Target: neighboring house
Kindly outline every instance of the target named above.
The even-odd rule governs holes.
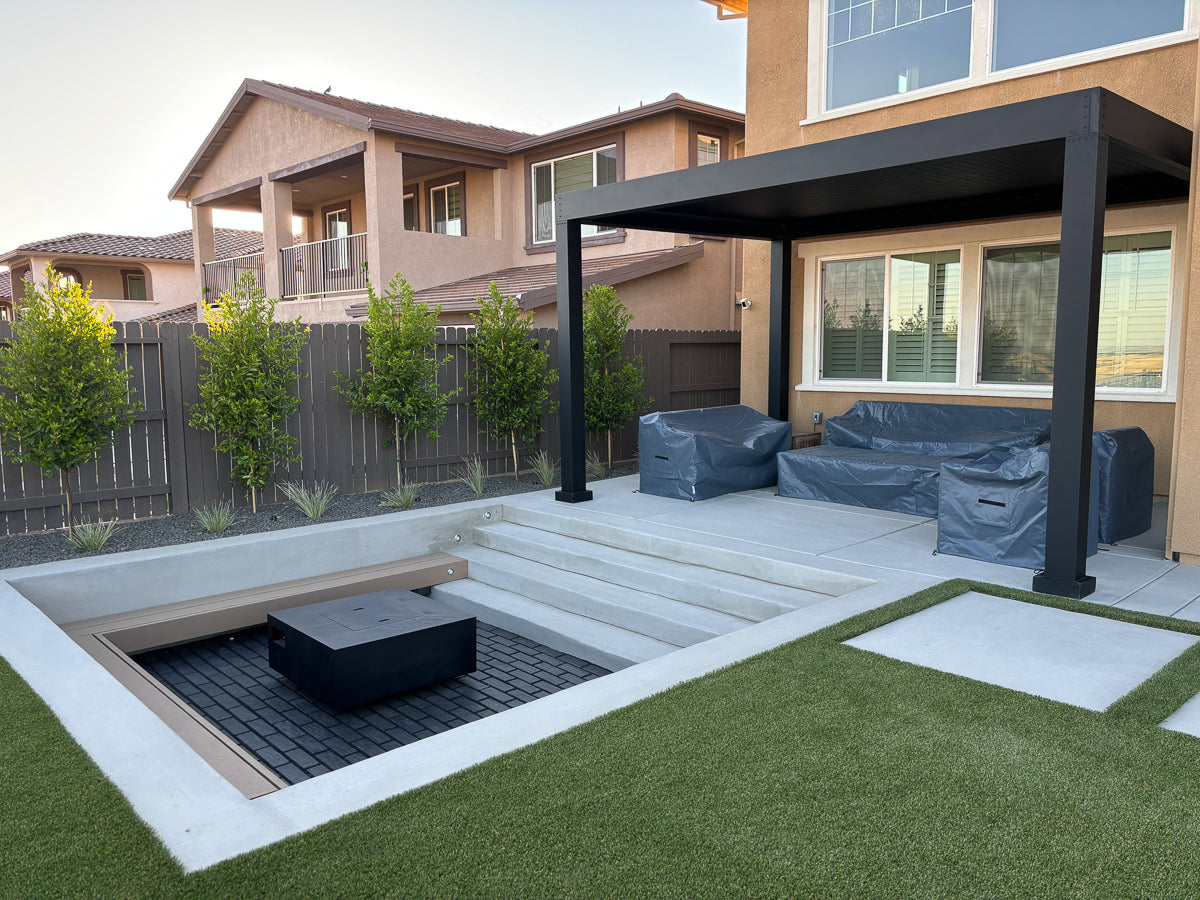
[[[532,268],[540,288],[554,283],[554,194],[732,158],[743,139],[743,115],[676,96],[545,135],[532,135],[247,79],[169,193],[192,207],[196,290],[210,297],[248,264],[261,265],[266,294],[284,299],[276,315],[315,321],[344,321],[362,312],[367,271],[378,286],[399,272],[425,297],[446,302],[445,322],[463,321],[471,300],[492,281],[519,286]],[[622,297],[641,328],[727,329],[739,324],[734,302],[740,263],[739,242],[611,229],[588,234],[583,253],[590,262],[600,260],[622,283]],[[250,259],[228,260],[213,240],[212,209],[261,210],[265,224],[264,251]],[[553,318],[553,291],[526,300],[551,305],[538,319]],[[295,243],[293,218],[302,224]]]
[[[0,321],[7,322],[12,321],[13,317],[13,295],[9,271],[2,271],[0,274]]]
[[[853,0],[707,0],[727,16],[748,17],[746,157],[919,123],[1099,86],[1191,131],[1196,128],[1199,3],[1189,0],[1096,4],[1079,0],[1035,4],[1021,0],[945,0],[935,3]],[[1061,215],[964,217],[955,211],[954,225],[891,229],[795,241],[791,267],[790,418],[807,429],[814,412],[837,415],[862,398],[1049,406],[1053,374]],[[1097,428],[1137,424],[1149,434],[1156,448],[1156,492],[1171,495],[1167,551],[1186,561],[1200,564],[1200,315],[1193,310],[1200,250],[1192,232],[1198,188],[1194,160],[1191,181],[1179,192],[1115,202],[1105,213],[1094,421]],[[755,309],[743,320],[743,398],[762,409],[767,408],[769,320]],[[754,299],[767,296],[770,251],[764,242],[747,242],[744,291]],[[896,146],[897,165],[913,148]]]
[[[196,321],[197,302],[192,254],[193,240],[190,230],[155,237],[142,237],[83,233],[27,243],[1,256],[0,263],[9,266],[11,282],[19,286],[26,277],[40,282],[47,265],[51,265],[61,276],[92,287],[92,303],[112,313],[115,319],[122,321],[137,319],[184,307],[191,308],[191,321]],[[233,256],[262,251],[262,234],[257,232],[217,229],[213,238],[225,255]]]

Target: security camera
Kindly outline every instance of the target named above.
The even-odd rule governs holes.
[[[751,300],[747,298],[742,298],[735,301],[735,305],[744,310],[749,309],[752,304]]]

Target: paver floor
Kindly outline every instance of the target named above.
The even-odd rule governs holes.
[[[346,711],[339,711],[306,697],[267,665],[268,647],[265,626],[139,655],[135,661],[288,783],[293,784],[607,674],[608,670],[480,621],[477,626],[477,672]]]

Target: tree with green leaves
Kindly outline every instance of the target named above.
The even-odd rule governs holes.
[[[449,355],[439,361],[436,357],[436,338],[440,307],[431,307],[418,301],[410,284],[397,273],[382,294],[376,294],[372,284],[368,282],[368,319],[366,325],[368,370],[358,370],[356,379],[346,378],[339,373],[337,389],[355,412],[372,415],[389,425],[383,444],[396,446],[396,487],[403,487],[399,450],[402,441],[421,430],[436,440],[447,411],[447,399],[458,391],[445,394],[438,390],[437,371],[450,360]]]
[[[90,305],[91,289],[64,278],[47,265],[45,291],[31,281],[25,282],[25,294],[12,327],[12,343],[0,350],[0,431],[14,461],[33,463],[60,476],[64,489],[68,535],[74,537],[70,475],[74,469],[95,459],[99,452],[112,444],[115,431],[130,424],[139,405],[130,399],[129,374],[113,345],[112,316]]]
[[[629,324],[633,317],[618,297],[615,288],[605,285],[595,285],[586,291],[583,298],[582,324],[584,345],[584,408],[586,429],[595,435],[607,435],[608,467],[613,465],[612,434],[644,411],[652,400],[645,396],[643,365],[641,356],[629,357],[624,356],[624,346]]]
[[[501,293],[496,283],[491,282],[488,298],[480,298],[480,310],[472,315],[476,328],[474,339],[467,348],[471,365],[467,374],[474,395],[472,402],[478,421],[492,438],[509,441],[514,463],[514,478],[519,474],[518,441],[533,441],[543,430],[543,419],[557,410],[557,402],[550,402],[550,388],[557,380],[558,372],[548,368],[549,354],[540,348],[533,334],[530,318],[520,310],[514,298]]]
[[[242,274],[231,291],[222,294],[218,305],[204,312],[209,331],[191,335],[203,366],[199,384],[200,402],[190,407],[190,425],[217,432],[216,451],[230,453],[233,479],[248,491],[253,511],[257,511],[257,496],[270,478],[273,467],[300,459],[293,451],[298,440],[284,430],[286,421],[299,407],[297,392],[299,354],[307,342],[309,329],[298,321],[277,322],[273,320],[274,303],[268,300],[252,273]]]

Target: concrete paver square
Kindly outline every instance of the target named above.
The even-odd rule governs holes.
[[[1161,727],[1194,736],[1200,738],[1200,695],[1196,695],[1163,722]]]
[[[889,657],[1095,711],[1103,711],[1198,641],[1193,636],[970,592],[846,641],[849,645]]]

